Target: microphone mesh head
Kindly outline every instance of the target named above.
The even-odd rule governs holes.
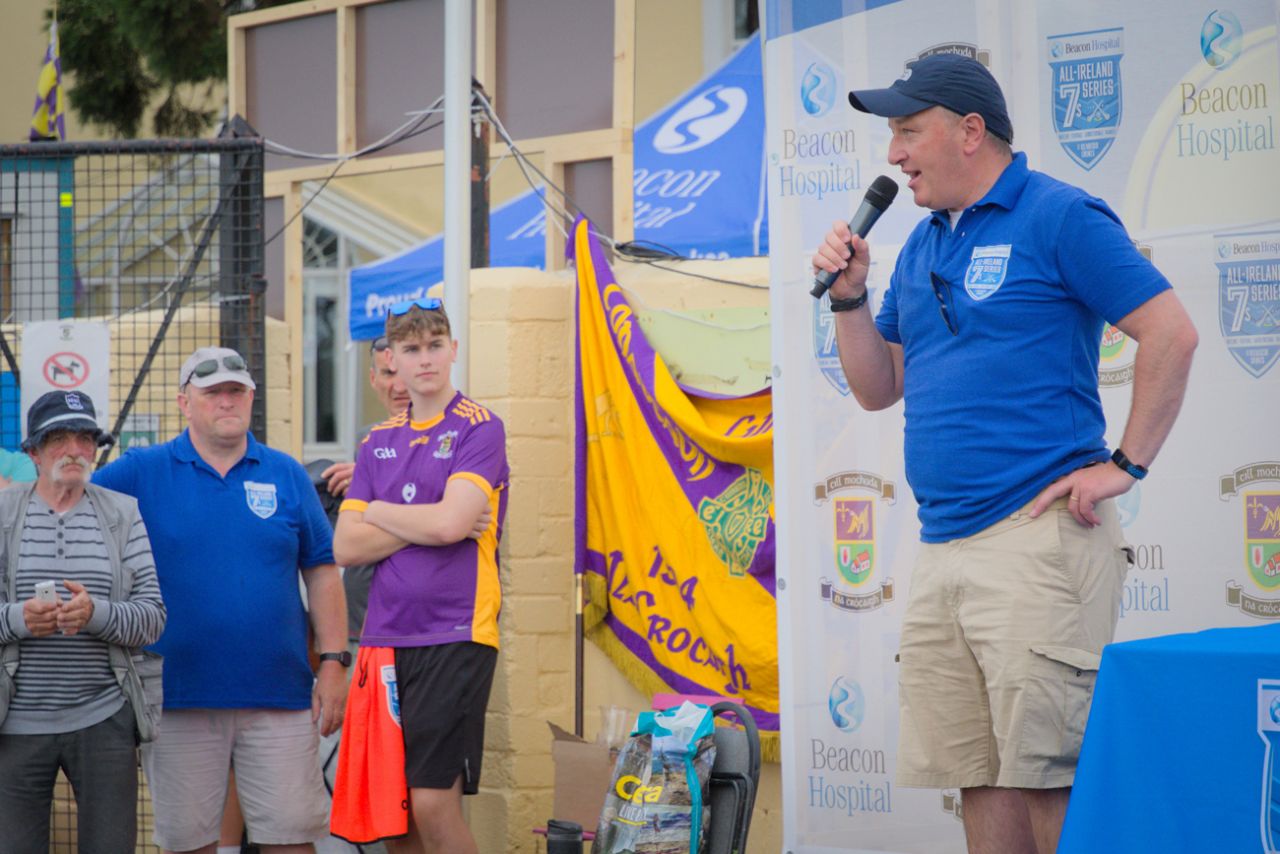
[[[898,184],[888,176],[882,175],[876,178],[868,189],[865,197],[868,202],[883,211],[894,201],[899,190]]]

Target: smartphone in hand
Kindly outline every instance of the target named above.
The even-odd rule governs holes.
[[[35,586],[35,598],[40,601],[44,601],[57,604],[60,600],[56,588],[56,581],[49,580],[37,583]]]

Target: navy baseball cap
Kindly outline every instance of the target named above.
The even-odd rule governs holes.
[[[1007,142],[1012,143],[1012,128],[1002,90],[990,72],[977,60],[959,54],[939,53],[921,59],[908,69],[907,73],[888,88],[850,91],[849,102],[857,110],[885,117],[902,117],[936,106],[941,106],[963,116],[973,112],[983,117],[988,131]]]

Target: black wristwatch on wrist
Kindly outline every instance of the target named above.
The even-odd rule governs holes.
[[[833,297],[830,298],[830,310],[833,312],[840,312],[856,310],[866,303],[869,295],[869,290],[864,290],[862,294],[856,297],[844,299]]]
[[[1117,448],[1112,455],[1112,461],[1121,469],[1137,480],[1142,480],[1148,473],[1148,468],[1134,463],[1128,459],[1121,449]]]
[[[320,662],[329,661],[337,661],[344,667],[350,667],[352,663],[352,657],[349,651],[344,650],[340,652],[324,652],[319,654],[318,658]]]

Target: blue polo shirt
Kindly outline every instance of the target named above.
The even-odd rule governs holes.
[[[165,658],[164,679],[165,708],[310,708],[313,681],[306,650],[307,622],[299,587],[299,570],[333,562],[331,529],[306,471],[292,457],[258,443],[250,433],[245,456],[223,477],[200,458],[186,432],[165,444],[131,450],[93,475],[94,483],[137,497],[150,537],[162,594],[169,616],[163,635],[153,648]]]
[[[1104,418],[1098,391],[1100,332],[1171,285],[1135,248],[1118,218],[1103,201],[1027,167],[1025,154],[1018,153],[985,197],[963,212],[953,231],[947,211],[935,211],[914,229],[901,251],[875,325],[887,341],[903,345],[904,360],[905,448],[906,476],[917,500],[924,542],[943,542],[978,532],[1025,504],[1054,479],[1087,463],[1107,459]],[[953,335],[941,315],[930,273],[936,273],[957,333]]]

